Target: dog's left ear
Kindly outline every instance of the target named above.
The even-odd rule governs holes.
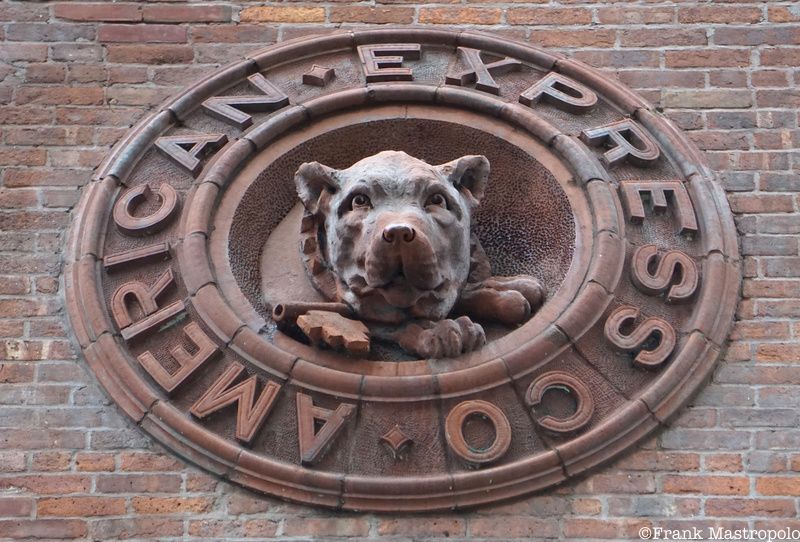
[[[445,176],[457,189],[465,191],[474,199],[476,204],[483,198],[488,181],[490,170],[490,165],[488,160],[485,156],[479,155],[467,155],[439,166],[440,170]]]
[[[337,170],[321,164],[317,162],[308,162],[302,164],[298,169],[294,177],[298,195],[305,208],[312,213],[316,213],[319,208],[319,204],[321,196],[326,193],[332,194],[339,190],[339,185],[336,176]]]

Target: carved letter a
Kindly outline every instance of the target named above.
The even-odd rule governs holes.
[[[313,405],[312,397],[298,392],[297,397],[297,411],[299,446],[301,463],[305,465],[312,465],[322,458],[344,423],[355,411],[355,406],[350,404],[342,403],[334,411]],[[319,431],[315,432],[315,420],[324,420],[324,424]]]

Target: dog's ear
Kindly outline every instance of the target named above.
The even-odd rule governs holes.
[[[298,195],[305,208],[312,213],[317,213],[321,196],[326,193],[330,194],[334,193],[340,188],[336,176],[338,172],[334,169],[321,164],[317,162],[308,162],[302,164],[298,169],[295,175],[295,182]]]
[[[440,169],[445,176],[455,187],[461,191],[465,191],[474,199],[476,204],[483,198],[488,181],[490,169],[490,165],[488,160],[485,156],[479,155],[468,155],[439,166]]]

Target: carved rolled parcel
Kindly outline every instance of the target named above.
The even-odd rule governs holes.
[[[604,462],[664,425],[706,380],[723,346],[735,312],[741,278],[735,230],[725,198],[695,147],[638,96],[590,67],[535,47],[468,31],[382,28],[303,38],[251,53],[174,97],[122,139],[87,188],[71,229],[66,295],[71,325],[89,366],[114,401],[150,435],[181,456],[233,482],[290,500],[339,509],[411,511],[473,507],[538,491]]]

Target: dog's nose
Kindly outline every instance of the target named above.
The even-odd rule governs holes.
[[[403,241],[401,242],[409,243],[413,241],[415,237],[415,230],[410,226],[406,224],[391,224],[384,229],[382,235],[385,242],[392,243]]]

